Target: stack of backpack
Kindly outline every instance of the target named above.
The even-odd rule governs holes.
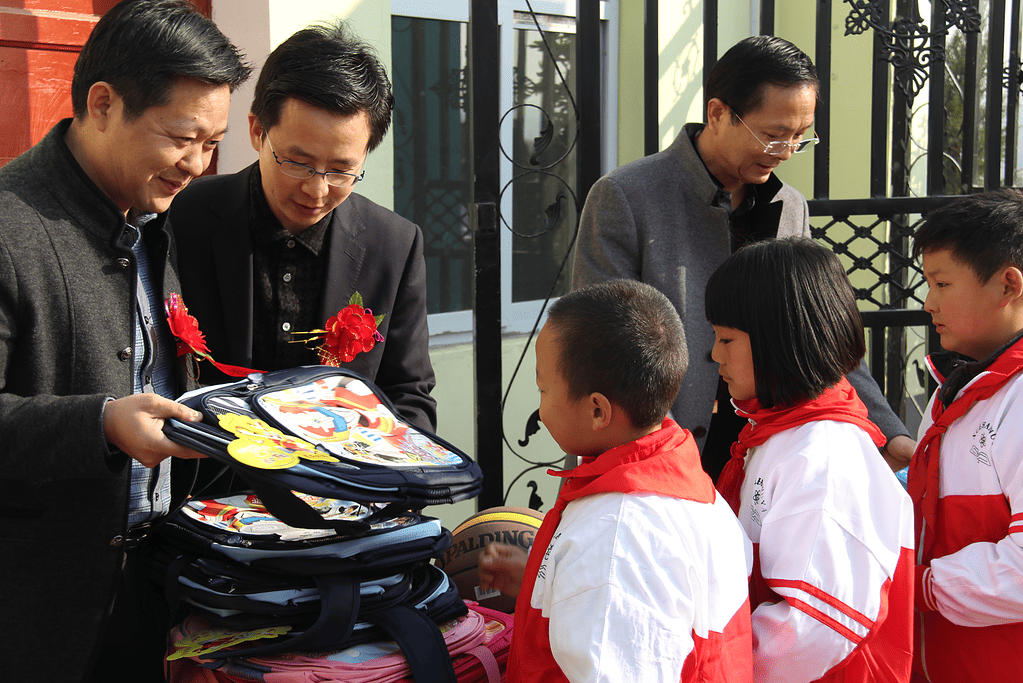
[[[180,683],[304,683],[314,681],[344,681],[348,683],[406,683],[442,680],[437,671],[414,673],[407,658],[394,643],[378,642],[333,651],[233,659],[216,668],[211,668],[196,653],[201,644],[217,634],[201,618],[190,617],[171,632],[172,643],[177,644],[168,659],[170,680]],[[513,629],[513,616],[469,602],[467,614],[440,625],[458,683],[499,683],[503,681]]]
[[[446,575],[429,562],[451,546],[451,535],[437,520],[415,512],[425,506],[468,499],[478,494],[482,480],[478,466],[455,447],[398,419],[393,405],[370,381],[339,368],[313,366],[259,375],[184,395],[180,401],[204,414],[202,423],[167,422],[168,437],[220,461],[245,481],[247,491],[205,500],[192,500],[158,527],[148,557],[172,604],[188,617],[173,631],[168,660],[177,662],[175,680],[261,680],[273,660],[290,670],[338,666],[325,655],[393,640],[406,664],[400,675],[421,681],[489,680],[459,676],[451,655],[482,647],[488,654],[471,658],[486,673],[496,659],[481,638],[487,618],[469,610]],[[336,680],[400,680],[385,664],[386,678],[342,678]],[[275,680],[333,680],[329,678],[271,678]],[[479,667],[461,664],[467,675]]]

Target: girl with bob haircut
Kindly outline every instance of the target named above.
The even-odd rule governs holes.
[[[706,292],[706,314],[716,333],[712,356],[728,386],[737,415],[747,419],[717,485],[754,544],[754,566],[750,581],[754,654],[754,680],[799,683],[811,681],[910,681],[912,660],[913,588],[913,505],[878,450],[885,440],[844,375],[857,367],[864,353],[863,326],[852,289],[837,256],[807,238],[785,238],[756,243],[737,251],[712,274]]]

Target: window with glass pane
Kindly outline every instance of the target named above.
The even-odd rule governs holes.
[[[575,18],[544,15],[538,16],[550,53],[546,48],[529,13],[515,12],[513,91],[515,108],[505,121],[513,126],[513,156],[515,180],[511,187],[513,206],[512,302],[543,300],[549,295],[571,245],[576,225],[576,213],[570,189],[576,186],[575,164],[576,110],[569,91],[575,92]],[[553,295],[559,296],[570,291],[570,260],[557,282]]]
[[[466,24],[462,22],[392,16],[392,59],[391,76],[395,102],[392,127],[394,151],[394,210],[423,229],[427,277],[428,312],[432,314],[470,309],[472,281],[472,239],[469,226],[469,206],[471,198],[469,103],[467,84]]]

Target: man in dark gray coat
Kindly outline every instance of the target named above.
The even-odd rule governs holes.
[[[161,656],[168,624],[153,620],[152,606],[135,600],[145,592],[134,549],[149,523],[167,512],[171,502],[171,460],[176,474],[189,475],[199,454],[171,443],[160,431],[165,419],[197,420],[201,416],[173,401],[185,382],[162,310],[165,297],[180,289],[174,267],[174,248],[164,214],[176,192],[208,166],[214,148],[225,132],[230,92],[249,75],[236,50],[212,23],[183,0],[146,0],[118,5],[98,22],[76,64],[71,90],[75,118],[58,123],[43,140],[0,170],[0,452],[0,619],[4,623],[0,649],[5,681],[163,680]]]
[[[731,409],[727,389],[719,383],[717,365],[709,357],[715,336],[704,314],[704,292],[709,276],[731,252],[749,242],[778,236],[809,235],[809,216],[805,198],[772,173],[781,162],[816,143],[816,137],[806,138],[813,121],[819,86],[816,71],[809,57],[789,42],[776,37],[756,36],[734,45],[716,64],[706,84],[707,124],[687,124],[669,149],[616,169],[595,183],[583,208],[572,287],[619,277],[641,280],[663,291],[676,307],[685,327],[692,362],[671,413],[680,425],[691,430],[700,444],[705,468],[716,479],[742,424]],[[870,417],[889,438],[884,453],[890,464],[907,463],[914,444],[863,366],[849,377],[870,411]],[[719,411],[712,413],[717,398]]]

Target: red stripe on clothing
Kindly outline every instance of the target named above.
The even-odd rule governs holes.
[[[804,602],[795,598],[785,597],[786,602],[792,606],[817,620],[858,645],[862,641],[862,637],[836,620]]]
[[[923,596],[925,604],[932,610],[936,610],[938,609],[934,599],[933,590],[933,583],[931,580],[931,570],[929,567],[924,571],[923,582]]]
[[[804,592],[829,605],[869,629],[873,628],[874,621],[818,588],[804,581],[772,579],[767,579],[767,585],[776,591],[780,587],[792,588]]]
[[[721,633],[709,630],[706,639],[700,637],[694,630],[692,634],[694,647],[684,662],[680,680],[684,683],[691,681],[726,683],[748,683],[752,678],[752,633],[750,617],[750,604],[748,598],[730,620]]]
[[[956,520],[955,523],[941,524],[941,533],[934,543],[933,555],[925,558],[923,564],[928,564],[931,559],[948,555],[976,542],[985,542],[996,543],[1006,536],[1011,522],[1015,521],[1012,517],[1010,508],[1004,493],[984,495],[950,495],[941,497],[937,502],[937,520]]]

